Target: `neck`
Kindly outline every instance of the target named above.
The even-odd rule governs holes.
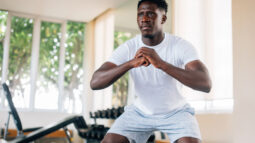
[[[149,46],[153,46],[157,45],[163,41],[164,37],[164,33],[161,31],[152,36],[147,36],[149,37],[145,36],[142,36],[142,39],[143,43]]]

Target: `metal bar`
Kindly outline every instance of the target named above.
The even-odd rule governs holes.
[[[72,143],[71,138],[70,132],[69,131],[67,127],[63,127],[65,133],[68,141],[70,143]]]
[[[5,126],[4,137],[5,141],[7,139],[8,131],[9,123],[10,119],[10,115],[13,113],[9,112],[8,111],[8,117],[6,125],[5,123],[6,128]]]

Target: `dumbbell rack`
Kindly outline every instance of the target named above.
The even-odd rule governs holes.
[[[114,120],[118,118],[124,111],[124,107],[119,107],[117,108],[109,108],[105,110],[98,110],[94,112],[90,112],[90,118],[94,119],[94,124],[90,125],[89,124],[89,129],[83,136],[86,138],[87,142],[88,143],[100,143],[100,142],[103,138],[109,129],[109,127],[105,127],[104,125],[99,125],[96,120],[99,119],[110,119]]]
[[[97,118],[106,119],[117,119],[124,111],[124,107],[119,107],[117,108],[113,108],[109,109],[109,108],[105,110],[99,110],[93,113],[94,112],[90,112],[90,117],[94,119],[99,119]]]

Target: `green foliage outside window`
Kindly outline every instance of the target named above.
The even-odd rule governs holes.
[[[83,23],[73,22],[69,21],[67,25],[67,33],[68,37],[66,41],[65,65],[65,76],[64,84],[65,92],[65,109],[71,112],[70,110],[72,110],[72,112],[76,111],[78,113],[82,112],[81,111],[81,107],[78,106],[82,104],[81,96],[82,96],[83,70],[82,68],[83,64],[84,43],[84,38],[85,24]]]
[[[65,56],[64,79],[64,94],[62,98],[63,100],[64,110],[69,112],[76,113],[81,112],[82,107],[81,100],[82,80],[83,72],[82,68],[83,62],[84,37],[85,23],[73,22],[69,21],[67,24],[67,35],[65,46]],[[52,84],[53,85],[57,86],[54,88],[57,89],[58,82],[59,58],[61,34],[60,32],[61,26],[60,24],[51,23],[47,22],[42,22],[41,31],[41,35],[40,58],[40,75],[42,75],[42,80],[41,84],[43,84],[45,89],[52,88]],[[49,86],[50,81],[51,85]]]
[[[72,22],[68,22],[67,29],[67,33],[68,37],[66,43],[67,44],[65,58],[65,67],[69,67],[65,69],[65,86],[69,86],[71,85],[74,87],[68,87],[72,89],[74,88],[77,88],[79,83],[81,80],[81,75],[78,75],[79,72],[81,72],[83,63],[83,59],[84,43],[84,38],[85,24],[83,23]]]
[[[40,48],[39,65],[39,69],[40,75],[44,75],[43,76],[46,80],[52,82],[50,83],[56,84],[58,80],[58,73],[59,61],[60,41],[61,35],[60,31],[61,27],[61,24],[57,24],[48,22],[42,22],[41,25],[41,35]],[[46,82],[42,82],[42,85],[46,87],[48,83]]]
[[[113,106],[123,106],[127,104],[128,88],[128,86],[129,74],[127,73],[124,75],[113,84],[113,93],[112,102]],[[118,48],[118,46],[119,46],[128,40],[132,38],[130,33],[124,32],[117,32],[117,30],[114,34],[114,49]]]
[[[33,21],[32,19],[24,18],[13,16],[11,19],[11,27],[10,44],[9,51],[8,72],[8,78],[10,89],[12,89],[13,96],[14,96],[13,100],[17,107],[28,107],[29,103],[28,104],[29,101],[27,97],[29,97],[29,96],[28,92],[26,95],[26,91],[28,91],[28,87],[30,86],[30,67],[31,59],[32,43]],[[19,104],[16,104],[18,100]]]

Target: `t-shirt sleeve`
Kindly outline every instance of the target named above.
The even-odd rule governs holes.
[[[116,49],[115,49],[110,57],[107,61],[113,63],[117,65],[120,65],[128,61],[129,59],[128,60],[129,51],[128,47],[126,43],[125,43],[121,45]]]
[[[196,50],[192,44],[187,41],[183,40],[181,40],[178,45],[179,52],[177,53],[179,53],[178,57],[179,55],[179,60],[180,64],[184,66],[188,63],[195,60],[199,60],[198,54]]]

